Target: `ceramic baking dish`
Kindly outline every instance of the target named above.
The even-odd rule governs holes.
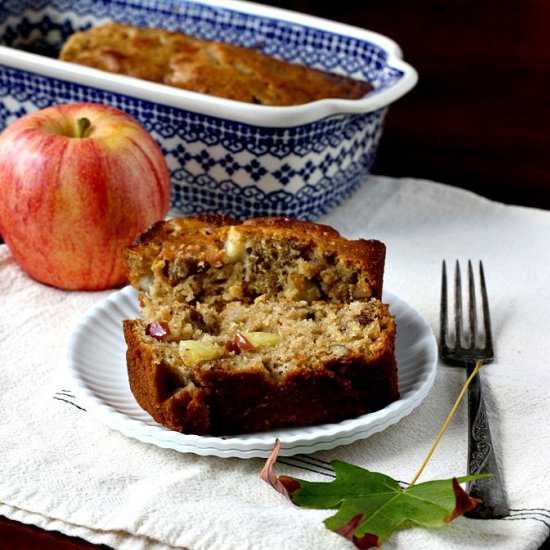
[[[241,218],[263,215],[284,215],[313,220],[336,206],[367,181],[383,129],[383,121],[389,105],[413,88],[418,78],[415,69],[403,60],[401,50],[394,40],[371,31],[273,7],[243,1],[129,0],[81,0],[77,3],[64,0],[8,0],[0,4],[0,129],[28,112],[59,103],[87,101],[109,104],[124,110],[141,121],[162,146],[172,175],[172,210],[179,213],[225,212]],[[178,30],[209,40],[221,40],[259,49],[271,56],[368,81],[376,88],[358,100],[327,99],[290,107],[272,107],[238,102],[109,73],[56,59],[62,43],[75,31],[109,21]]]

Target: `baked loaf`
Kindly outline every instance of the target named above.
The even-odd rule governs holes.
[[[247,102],[268,105],[295,105],[325,98],[358,99],[373,88],[369,83],[313,69],[273,58],[256,50],[226,43],[203,40],[182,33],[150,28],[143,28],[115,23],[109,23],[72,34],[60,51],[60,59],[185,89],[212,95]]]
[[[282,218],[257,218],[240,223],[223,216],[207,215],[173,219],[155,224],[127,250],[130,283],[139,290],[142,319],[123,320],[130,387],[137,401],[155,420],[171,429],[187,433],[223,435],[338,421],[382,408],[398,397],[397,368],[394,353],[396,325],[387,305],[381,302],[385,246],[376,240],[346,240],[328,226]]]

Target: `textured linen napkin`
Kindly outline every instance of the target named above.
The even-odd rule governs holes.
[[[132,440],[106,427],[80,400],[67,375],[66,346],[76,324],[90,307],[104,299],[110,292],[67,292],[44,286],[28,278],[15,263],[6,245],[0,246],[0,514],[19,521],[62,532],[119,549],[280,549],[292,550],[349,549],[351,544],[325,528],[322,522],[332,511],[299,509],[258,478],[264,459],[215,458],[181,453]],[[442,529],[428,530],[418,528],[396,532],[383,546],[389,549],[459,549],[494,548],[516,550],[538,548],[548,535],[550,523],[549,408],[550,304],[550,212],[500,204],[436,182],[372,176],[353,198],[320,221],[334,225],[344,236],[378,238],[387,244],[385,288],[412,305],[437,332],[441,260],[484,260],[496,343],[496,361],[482,370],[493,435],[512,511],[507,519],[479,521],[461,517]],[[433,389],[419,407],[397,424],[365,440],[312,455],[280,458],[275,473],[322,481],[331,480],[330,460],[340,459],[410,482],[428,451],[464,380],[463,371],[440,365]],[[462,404],[419,481],[463,475],[466,469],[466,410]]]

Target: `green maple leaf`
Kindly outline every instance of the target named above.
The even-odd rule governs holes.
[[[477,374],[483,363],[478,361],[475,368],[464,384],[432,447],[413,481],[404,488],[394,479],[384,474],[370,471],[342,461],[333,461],[331,465],[335,473],[335,479],[330,482],[311,482],[287,476],[277,476],[272,472],[280,447],[280,441],[276,440],[274,448],[259,476],[298,506],[319,509],[337,509],[337,513],[325,520],[325,526],[354,543],[357,548],[364,549],[380,546],[395,530],[416,526],[428,528],[437,528],[449,523],[457,517],[475,508],[480,501],[471,497],[461,488],[460,483],[491,476],[488,474],[481,474],[415,484],[439,442],[470,382]]]
[[[274,476],[272,469],[278,451],[277,446],[262,472],[262,478],[291,499],[299,507],[322,509],[337,509],[337,513],[325,520],[326,527],[353,542],[356,547],[363,549],[380,546],[395,530],[418,526],[429,528],[441,527],[476,506],[479,501],[470,497],[464,492],[459,483],[488,476],[480,475],[431,481],[403,487],[391,477],[341,461],[333,461],[331,465],[336,476],[332,482],[311,482],[287,476]]]

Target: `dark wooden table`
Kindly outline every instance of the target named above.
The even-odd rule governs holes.
[[[388,35],[399,43],[406,59],[418,70],[420,77],[417,87],[390,108],[374,171],[378,174],[426,178],[458,186],[502,202],[550,209],[550,173],[548,161],[550,157],[550,50],[548,36],[550,25],[550,2],[546,0],[368,0],[361,2],[346,0],[325,4],[311,0],[273,1],[267,3],[367,28]],[[0,539],[3,550],[22,549],[58,550],[98,548],[83,541],[0,518]]]

